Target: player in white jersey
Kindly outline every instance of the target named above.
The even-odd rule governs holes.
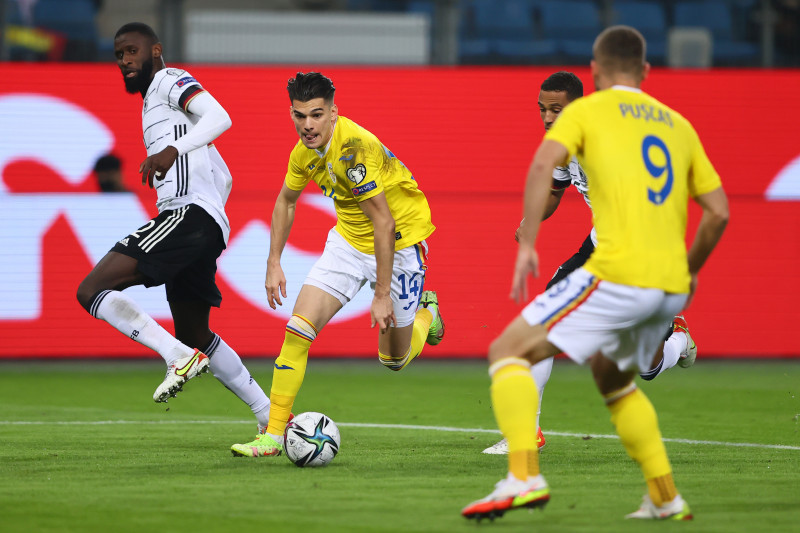
[[[649,381],[677,364],[682,367],[689,367],[694,363],[697,352],[696,344],[689,334],[685,319],[678,315],[666,330],[665,341],[657,351],[649,371],[639,374],[642,378]],[[561,111],[572,101],[583,96],[583,84],[573,72],[560,71],[549,76],[541,85],[538,105],[545,130],[549,131]],[[566,167],[556,167],[552,174],[553,181],[544,216],[545,220],[555,212],[565,191],[572,185],[582,194],[587,205],[591,208],[588,192],[588,178],[576,157],[572,157]],[[571,273],[585,264],[597,244],[597,235],[594,226],[577,252],[560,266],[546,286],[546,290],[560,282]],[[537,444],[540,449],[545,445],[545,437],[539,424],[544,389],[550,377],[554,358],[548,358],[532,366],[531,371],[538,388],[539,398],[536,422],[537,430]],[[487,454],[507,454],[508,444],[505,438],[482,451]],[[514,235],[518,242],[524,219]]]
[[[143,23],[129,23],[121,27],[115,38],[115,54],[128,93],[141,93],[144,100],[142,113],[143,137],[148,156],[140,166],[142,182],[157,190],[159,215],[115,244],[80,284],[77,294],[78,301],[92,316],[105,321],[125,335],[159,353],[167,364],[166,377],[153,394],[155,402],[165,402],[179,392],[186,381],[208,370],[251,408],[260,425],[267,426],[271,404],[262,389],[252,378],[239,357],[209,326],[210,308],[220,306],[222,296],[215,282],[216,260],[227,245],[229,225],[224,206],[231,188],[232,179],[225,163],[211,142],[231,126],[231,120],[223,107],[186,71],[166,67],[162,57],[162,47],[152,29]],[[153,286],[166,285],[166,293],[174,321],[175,336],[168,333],[133,300],[121,291],[135,285]]]

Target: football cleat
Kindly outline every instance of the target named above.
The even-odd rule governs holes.
[[[508,442],[505,438],[495,444],[485,449],[482,453],[494,455],[503,455],[508,454]],[[540,450],[545,446],[546,442],[543,434],[541,428],[538,427],[536,441],[538,450]]]
[[[181,391],[184,384],[189,380],[209,370],[209,357],[196,349],[192,355],[179,359],[171,364],[168,368],[163,382],[158,386],[154,393],[153,398],[155,402],[167,402],[170,397],[174,397]]]
[[[697,356],[697,346],[690,334],[686,320],[682,315],[679,315],[674,317],[674,330],[682,332],[687,336],[687,347],[685,351],[680,354],[677,364],[683,368],[687,368],[693,365]]]
[[[693,516],[687,503],[678,495],[670,502],[665,503],[661,506],[656,507],[649,496],[645,494],[641,507],[636,511],[627,515],[626,518],[631,519],[679,520],[692,520]]]
[[[445,331],[445,327],[442,319],[437,296],[435,291],[423,291],[418,308],[428,308],[433,307],[436,311],[436,315],[430,326],[428,335],[425,342],[430,345],[437,345],[442,341]]]
[[[507,439],[503,438],[503,439],[491,446],[483,450],[482,454],[499,455],[503,455],[508,454],[508,443]]]
[[[468,519],[475,519],[479,521],[484,518],[493,519],[504,515],[507,511],[524,508],[532,509],[545,506],[550,500],[550,490],[544,478],[541,474],[534,477],[530,477],[526,480],[520,480],[514,477],[510,473],[507,477],[496,484],[493,492],[483,499],[474,502],[465,507],[460,514]]]
[[[283,437],[279,437],[277,440],[272,436],[266,433],[261,433],[256,436],[254,440],[248,443],[242,444],[235,444],[231,446],[231,451],[234,456],[247,457],[263,457],[278,456],[283,453]]]

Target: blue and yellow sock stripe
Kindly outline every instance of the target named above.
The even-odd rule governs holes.
[[[306,318],[298,314],[293,314],[286,327],[286,332],[312,342],[315,338],[318,332],[314,325]],[[314,331],[313,335],[293,324],[295,320],[301,321],[306,324]]]

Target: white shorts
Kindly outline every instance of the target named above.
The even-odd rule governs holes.
[[[535,298],[522,312],[522,317],[531,325],[543,324],[549,331],[547,339],[577,363],[582,364],[599,351],[615,362],[620,370],[625,371],[635,368],[640,372],[649,370],[656,349],[664,340],[664,328],[683,307],[689,295],[668,293],[659,289],[641,288],[600,280],[583,268],[579,268],[563,280]]]
[[[348,243],[334,228],[330,230],[323,253],[313,266],[304,283],[319,288],[335,297],[344,305],[350,301],[368,280],[373,291],[376,283],[376,259],[374,255],[361,252]],[[413,324],[420,296],[423,290],[426,269],[425,260],[428,251],[427,242],[423,241],[395,252],[391,286],[391,296],[398,328]]]

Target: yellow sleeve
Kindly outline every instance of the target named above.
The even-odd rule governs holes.
[[[562,111],[549,131],[546,133],[544,138],[558,142],[567,148],[569,154],[567,161],[572,157],[576,155],[583,146],[584,136],[584,130],[581,119],[583,106],[583,98],[573,102]]]
[[[349,182],[349,188],[356,201],[361,202],[377,195],[384,191],[383,169],[388,167],[382,146],[375,146],[375,143],[362,139],[349,139],[348,148],[343,151],[342,161],[345,166],[345,172]]]
[[[694,197],[711,192],[721,186],[721,179],[711,163],[695,130],[692,127],[691,132],[693,137],[692,142],[693,147],[689,177],[688,188],[690,196]]]
[[[290,155],[285,182],[288,188],[297,191],[302,191],[308,183],[311,177],[304,171],[304,166],[300,161],[300,154],[296,146],[292,151]]]

